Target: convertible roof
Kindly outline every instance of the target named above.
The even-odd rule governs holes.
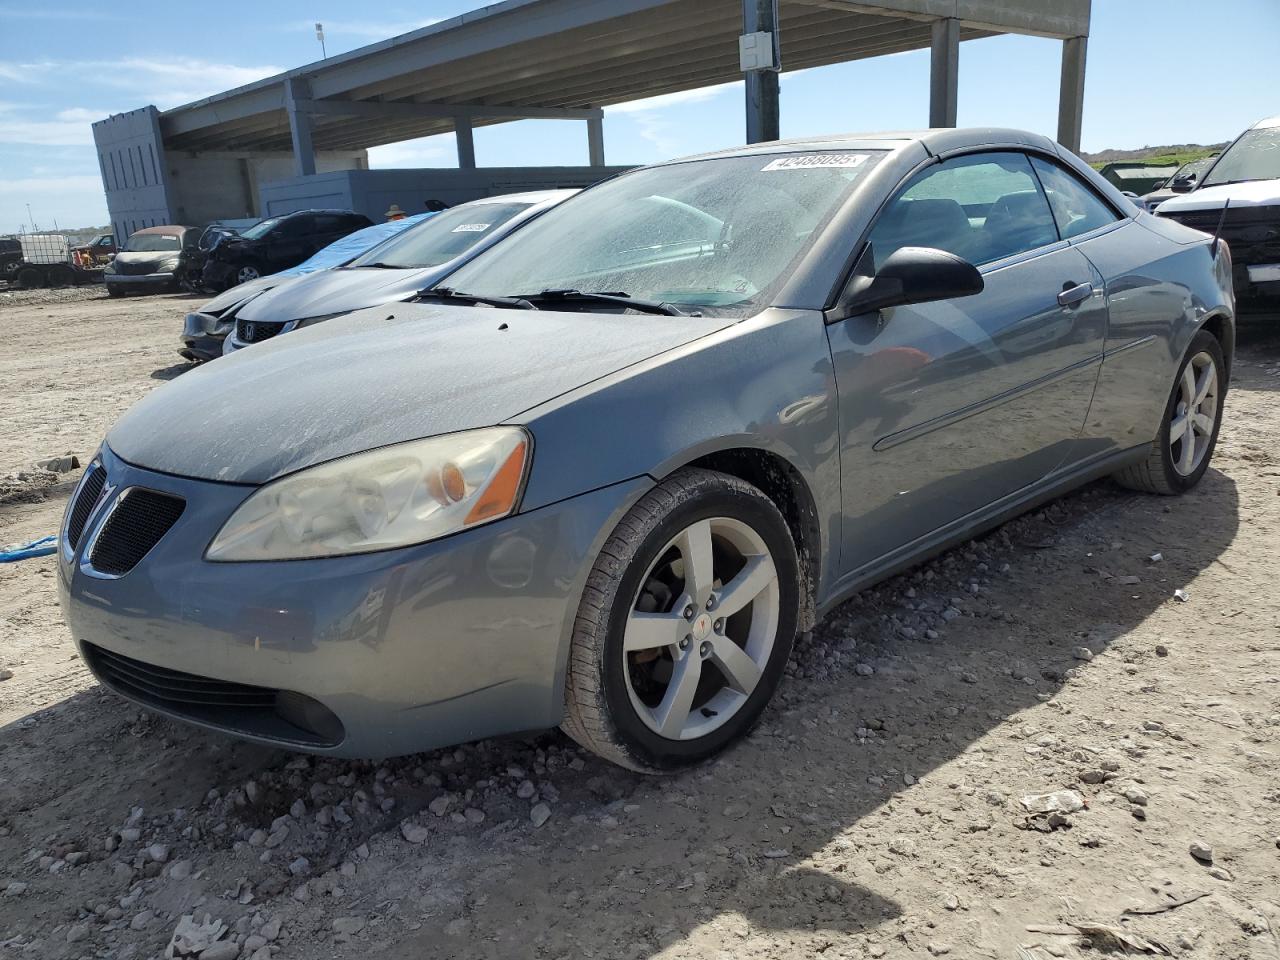
[[[973,127],[825,135],[771,142],[721,150],[673,161],[742,155],[746,156],[790,152],[807,152],[826,149],[898,149],[916,142],[933,155],[943,155],[959,150],[985,146],[998,147],[1034,147],[1054,154],[1058,149],[1050,139],[1041,135],[1011,128]]]

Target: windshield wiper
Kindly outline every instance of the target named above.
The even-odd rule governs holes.
[[[537,310],[536,306],[525,298],[486,296],[461,292],[445,287],[421,289],[415,296],[417,301],[432,300],[448,303],[459,303],[473,305],[480,304],[512,309]]]
[[[396,264],[383,262],[374,262],[355,265],[351,265],[352,267],[365,268],[394,269],[409,269],[400,264]]]
[[[675,316],[688,316],[686,313],[671,303],[645,300],[633,298],[623,292],[587,292],[576,289],[548,289],[536,294],[522,296],[518,298],[527,302],[594,302],[615,304],[647,313]]]

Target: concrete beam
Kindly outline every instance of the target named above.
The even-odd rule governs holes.
[[[960,21],[954,18],[943,18],[932,23],[929,127],[955,127],[957,123],[958,81],[958,65],[960,34]]]
[[[300,108],[300,104],[308,98],[309,90],[306,79],[290,77],[285,84],[285,98],[292,142],[292,148],[296,176],[315,175],[316,167],[310,115]]]
[[[476,163],[472,126],[470,118],[465,117],[458,117],[455,121],[455,134],[457,146],[458,165],[459,169],[475,169]]]
[[[777,69],[749,70],[745,76],[746,130],[746,143],[751,143],[780,140],[779,71],[782,66],[778,57]],[[779,49],[778,34],[780,27],[778,12],[778,0],[743,0],[743,34],[768,33],[774,36],[775,49]]]
[[[1078,152],[1081,144],[1087,44],[1087,37],[1074,37],[1062,41],[1061,81],[1059,102],[1058,141],[1072,151]]]
[[[351,116],[387,119],[490,118],[513,119],[598,119],[604,116],[601,108],[548,107],[490,104],[486,105],[402,102],[328,100],[310,99],[300,102],[300,108],[309,114]]]
[[[602,118],[595,118],[586,120],[588,139],[589,165],[594,166],[605,166],[605,157],[603,123]]]

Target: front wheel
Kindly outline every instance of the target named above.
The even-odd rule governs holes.
[[[688,468],[672,475],[644,496],[621,521],[602,550],[589,577],[577,615],[566,681],[566,713],[563,729],[583,746],[618,764],[644,772],[668,772],[709,759],[743,736],[756,723],[781,679],[797,627],[800,587],[795,543],[777,506],[759,489],[730,475]]]
[[[1164,414],[1159,434],[1153,442],[1145,460],[1119,472],[1114,478],[1124,486],[1141,491],[1175,496],[1193,488],[1207,471],[1221,425],[1226,389],[1226,370],[1221,345],[1211,333],[1201,330],[1194,337],[1179,368]]]
[[[247,263],[239,266],[236,271],[236,285],[246,283],[258,279],[262,275],[260,268],[256,265],[251,263]]]

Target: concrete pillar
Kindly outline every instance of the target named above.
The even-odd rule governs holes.
[[[746,72],[745,81],[746,121],[746,143],[773,141],[780,138],[779,81],[780,60],[779,56],[772,69],[754,69]],[[779,25],[778,0],[743,0],[744,21],[743,34],[765,33],[773,35],[775,52],[779,49],[778,36]]]
[[[586,120],[588,139],[589,162],[590,166],[605,166],[605,160],[603,118],[591,118]]]
[[[1075,37],[1062,40],[1061,82],[1059,104],[1058,141],[1072,151],[1079,151],[1081,142],[1087,44],[1087,37]]]
[[[287,78],[285,85],[286,106],[290,127],[296,176],[315,175],[316,168],[310,115],[299,108],[298,101],[310,98],[310,90],[308,82],[301,78]]]
[[[472,125],[469,117],[459,116],[454,118],[454,122],[458,161],[458,168],[463,169],[475,169],[476,165]]]
[[[932,22],[929,127],[955,127],[957,123],[958,79],[958,63],[960,32],[960,20],[953,18],[943,18]]]

